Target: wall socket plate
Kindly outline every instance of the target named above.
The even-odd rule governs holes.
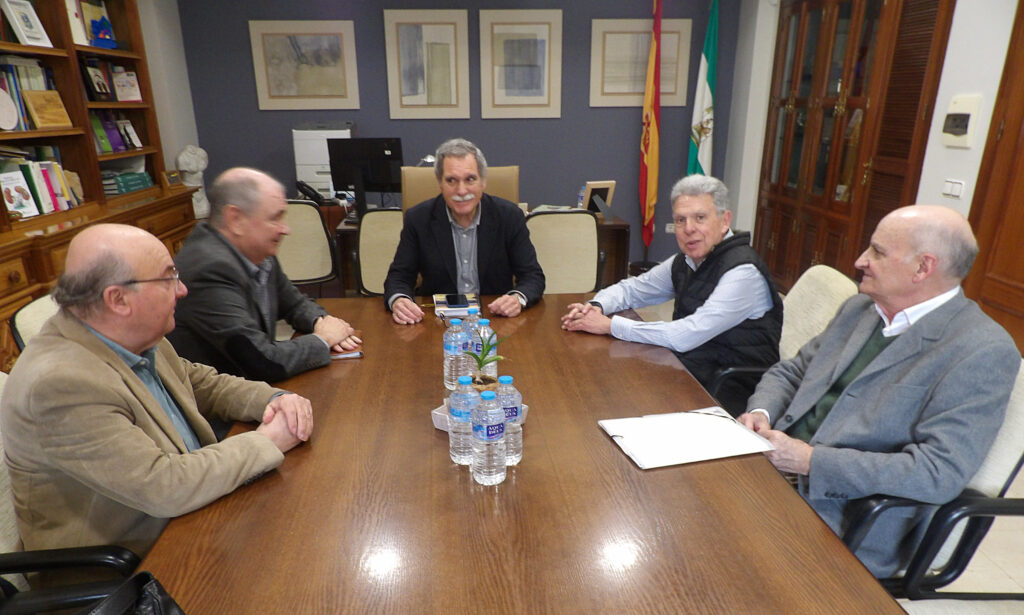
[[[675,230],[674,229],[674,223],[669,222],[671,223],[666,223],[665,228],[665,232],[668,234],[674,234]]]

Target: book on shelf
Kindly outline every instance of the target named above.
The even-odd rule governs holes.
[[[0,0],[0,6],[3,12],[20,43],[24,45],[47,47],[53,48],[53,46],[34,9],[32,3],[27,0]]]
[[[8,163],[0,166],[0,186],[8,212],[17,218],[29,218],[39,215],[39,210],[29,188],[24,175],[19,167],[15,164]]]
[[[58,162],[52,161],[40,161],[40,164],[48,174],[57,198],[60,203],[60,209],[65,210],[76,206],[79,204],[68,186],[63,168]]]
[[[133,125],[129,119],[123,117],[114,121],[121,135],[127,149],[139,149],[144,147]]]
[[[31,193],[38,207],[40,213],[50,213],[56,210],[56,205],[52,199],[48,191],[38,162],[32,161],[23,161],[19,165],[25,178]]]
[[[101,110],[96,114],[99,116],[101,125],[114,152],[120,152],[128,149],[125,145],[115,122],[109,111],[105,110]]]
[[[80,176],[76,172],[63,169],[65,181],[69,189],[69,195],[72,196],[78,205],[82,204],[84,201],[84,192]]]
[[[112,79],[114,92],[118,101],[125,102],[141,102],[143,100],[137,75],[134,71],[128,71],[123,69],[123,67],[112,67]]]
[[[106,6],[103,0],[80,0],[80,5],[85,32],[89,40],[88,44],[93,46],[112,49],[117,48],[117,43],[115,39]]]
[[[0,73],[0,129],[5,130],[13,130],[17,128],[20,118],[18,107],[11,96],[7,91],[6,81]]]
[[[150,175],[144,172],[125,172],[110,176],[104,176],[102,181],[104,193],[108,195],[117,195],[144,189],[154,185],[153,181]]]
[[[82,12],[78,0],[65,0],[65,4],[72,35],[73,43],[79,45],[88,45],[89,41],[82,16]]]
[[[27,118],[21,95],[21,90],[16,76],[14,67],[10,65],[0,65],[0,87],[6,91],[11,98],[17,113],[17,120],[15,124],[14,130],[25,130],[27,127]]]
[[[113,100],[112,87],[108,75],[108,64],[95,58],[88,58],[83,61],[82,66],[84,79],[89,99],[93,101],[102,102]]]
[[[100,118],[96,113],[91,111],[89,115],[97,153],[112,153],[113,149],[111,144],[108,139]]]
[[[71,128],[73,124],[62,102],[59,92],[55,90],[24,90],[22,94],[24,103],[36,129],[48,129]]]

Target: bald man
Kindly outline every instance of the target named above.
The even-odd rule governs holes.
[[[163,337],[174,327],[175,303],[188,293],[163,242],[141,229],[120,225],[99,225],[82,230],[70,243],[64,272],[52,294],[60,309],[28,344],[9,375],[0,406],[0,421],[20,534],[27,550],[117,543],[143,555],[158,537],[168,519],[198,509],[279,465],[285,453],[312,434],[312,409],[308,400],[259,383],[217,373],[212,368],[182,360]],[[208,419],[259,421],[257,429],[216,442]]]
[[[833,530],[841,534],[849,523],[844,511],[851,500],[882,493],[941,505],[959,495],[983,461],[999,430],[1022,357],[1008,334],[963,295],[960,285],[978,252],[968,221],[952,209],[938,206],[911,206],[895,210],[881,220],[855,267],[863,273],[859,294],[846,301],[824,332],[806,344],[793,359],[777,363],[764,375],[739,420],[771,441],[776,449],[766,455],[779,470],[796,475],[799,492]],[[888,577],[906,564],[931,515],[893,508],[882,515],[855,554],[877,577]]]
[[[176,328],[168,337],[178,353],[187,359],[215,367],[220,372],[273,383],[305,371],[330,364],[332,352],[354,350],[362,343],[346,321],[328,314],[326,310],[300,292],[285,275],[276,257],[281,240],[290,232],[285,218],[288,207],[283,186],[265,173],[251,168],[231,168],[217,177],[207,192],[210,203],[210,221],[197,224],[174,259],[191,294],[179,301]],[[275,339],[276,322],[282,318],[302,335],[282,342]]]

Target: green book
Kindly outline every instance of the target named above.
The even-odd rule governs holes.
[[[113,148],[107,137],[106,132],[99,117],[94,113],[90,113],[90,119],[95,139],[100,153],[113,153]]]

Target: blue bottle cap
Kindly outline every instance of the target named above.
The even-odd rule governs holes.
[[[451,325],[461,325],[462,321],[462,320],[458,318],[454,318],[449,321]]]
[[[457,378],[458,384],[463,385],[470,385],[472,382],[472,377],[470,376],[460,376]]]
[[[488,326],[489,324],[489,319],[484,318],[480,318],[482,319],[479,319],[478,324],[481,326]]]
[[[488,390],[483,392],[479,395],[481,395],[481,399],[488,400],[492,400],[496,398],[496,392]]]
[[[498,380],[500,384],[512,384],[513,382],[513,377],[509,375],[501,375],[503,376],[499,376]]]
[[[467,313],[471,315],[474,315],[479,313],[479,309],[475,307],[472,307],[468,308]]]

